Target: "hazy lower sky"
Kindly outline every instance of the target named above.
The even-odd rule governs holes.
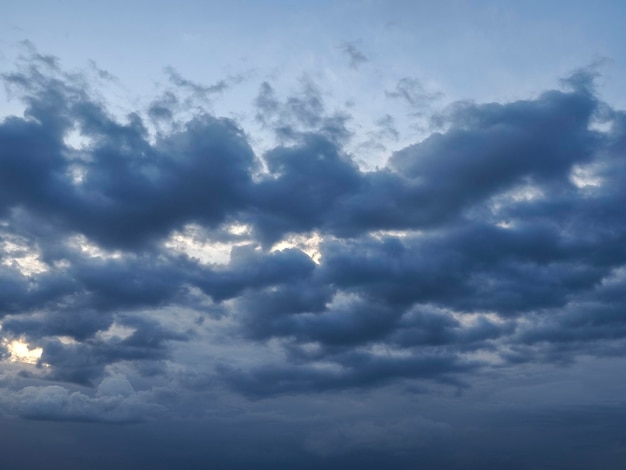
[[[623,2],[393,1],[149,1],[4,1],[0,8],[0,290],[0,451],[6,468],[125,469],[427,468],[432,469],[621,469],[626,467],[625,389],[626,317],[626,62]]]

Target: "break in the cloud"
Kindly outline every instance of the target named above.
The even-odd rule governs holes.
[[[2,405],[7,413],[37,420],[129,422],[212,414],[220,400],[296,400],[300,397],[340,396],[346,392],[411,395],[466,394],[492,376],[521,374],[525,367],[549,368],[582,359],[621,356],[626,344],[624,277],[626,270],[626,164],[626,114],[600,99],[594,88],[594,70],[578,70],[557,88],[524,100],[499,103],[455,102],[431,118],[438,131],[390,155],[385,166],[366,171],[348,149],[352,131],[348,111],[329,111],[321,91],[310,78],[303,77],[299,94],[281,100],[270,81],[260,83],[254,111],[257,121],[277,137],[276,145],[260,156],[238,121],[213,115],[200,105],[190,112],[179,93],[189,92],[200,101],[231,86],[232,80],[208,86],[192,82],[171,69],[167,72],[175,88],[123,118],[114,115],[82,74],[66,72],[58,60],[35,52],[1,77],[12,96],[22,101],[25,113],[6,117],[0,124],[0,301],[3,342]],[[330,436],[316,431],[304,438],[308,450],[324,457],[374,444],[391,447],[396,458],[408,446],[384,437],[389,429],[418,434],[446,433],[449,425],[427,420],[359,429],[340,421]],[[419,82],[403,78],[386,97],[405,100],[413,108],[427,107],[436,96],[426,93]],[[355,68],[367,59],[353,44],[343,48]],[[393,135],[393,118],[387,114],[380,122]]]

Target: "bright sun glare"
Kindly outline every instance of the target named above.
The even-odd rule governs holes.
[[[9,360],[12,362],[19,362],[31,364],[36,364],[41,357],[43,352],[42,348],[38,347],[30,349],[28,344],[21,340],[13,340],[7,344],[7,349],[10,354]]]

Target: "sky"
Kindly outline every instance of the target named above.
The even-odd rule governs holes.
[[[623,469],[626,465],[626,216],[626,49],[626,4],[620,1],[263,1],[3,1],[0,28],[0,449],[6,468],[121,469],[379,469]]]

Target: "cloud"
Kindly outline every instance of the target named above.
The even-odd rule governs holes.
[[[355,44],[351,43],[344,43],[340,48],[341,50],[349,60],[350,66],[352,68],[357,68],[364,63],[368,62],[368,58]]]
[[[304,74],[299,81],[300,89],[295,93],[281,100],[275,89],[267,82],[262,83],[254,103],[256,108],[256,118],[263,126],[272,130],[280,143],[290,144],[303,142],[311,138],[322,137],[333,142],[346,142],[350,137],[350,132],[347,128],[347,123],[350,118],[349,114],[342,110],[328,111],[322,92],[311,77]]]
[[[162,412],[159,406],[147,403],[144,397],[137,394],[130,383],[123,377],[107,377],[99,384],[96,395],[88,395],[79,391],[72,391],[59,385],[37,386],[27,386],[9,398],[9,407],[22,417],[27,419],[36,420],[69,421],[125,423],[136,422],[151,416],[155,416]],[[3,401],[8,400],[5,396]]]
[[[502,103],[454,103],[437,116],[440,130],[391,154],[385,166],[363,171],[350,149],[350,115],[330,109],[314,80],[303,77],[295,94],[284,96],[268,82],[261,83],[254,107],[258,122],[274,133],[277,143],[258,156],[245,129],[236,120],[217,117],[200,106],[183,119],[180,114],[181,90],[173,90],[127,116],[114,116],[81,75],[64,73],[58,61],[35,54],[1,77],[25,106],[24,116],[9,116],[0,123],[0,301],[3,337],[44,349],[38,365],[10,375],[9,381],[45,380],[47,385],[22,386],[22,415],[50,419],[131,420],[127,404],[157,383],[172,393],[197,394],[200,381],[217,394],[231,389],[251,398],[333,393],[398,385],[443,384],[458,392],[471,385],[475,377],[524,364],[565,363],[581,356],[608,357],[623,353],[626,333],[622,316],[625,246],[626,114],[599,100],[585,71],[572,76],[564,89],[546,91],[531,99]],[[420,83],[406,79],[387,95],[421,107],[425,99]],[[196,244],[202,252],[219,243],[229,252],[223,261],[210,262],[185,247]],[[179,88],[205,94],[220,91],[186,80],[171,70],[171,78]],[[388,115],[379,124],[393,135],[393,117]],[[113,371],[122,370],[129,381],[107,379]],[[161,398],[172,407],[184,407],[170,396]],[[118,398],[95,392],[98,383]],[[173,250],[172,236],[184,241]],[[131,377],[140,392],[131,394]]]
[[[176,86],[181,88],[188,89],[198,98],[204,98],[208,95],[221,92],[228,88],[228,85],[225,80],[222,80],[213,85],[208,86],[194,82],[181,76],[176,70],[171,67],[167,67],[165,70],[170,81]]]
[[[365,389],[405,380],[414,380],[433,381],[459,387],[465,386],[462,382],[454,378],[454,375],[474,369],[476,365],[456,358],[452,355],[442,354],[426,354],[421,356],[403,357],[388,357],[358,352],[348,352],[337,357],[334,363],[337,367],[332,367],[297,365],[266,365],[250,371],[241,370],[226,366],[218,366],[218,372],[224,381],[233,389],[252,398],[261,398],[274,395],[300,393],[312,393],[348,389]]]
[[[108,247],[136,247],[159,235],[164,236],[179,223],[194,220],[219,224],[230,211],[243,204],[255,162],[255,158],[240,129],[231,121],[202,114],[185,123],[184,128],[152,144],[149,140],[143,119],[132,113],[125,124],[115,121],[102,106],[91,98],[88,90],[64,77],[48,77],[35,66],[26,70],[5,75],[5,80],[23,93],[27,119],[11,117],[4,121],[0,129],[0,139],[2,143],[3,189],[0,199],[0,212],[20,205],[43,221],[53,221],[59,229],[81,233]],[[72,129],[79,129],[83,137],[90,143],[87,155],[74,153],[63,140]],[[127,205],[129,196],[134,202]]]
[[[408,105],[416,111],[418,115],[423,113],[431,104],[431,103],[442,97],[442,93],[427,91],[424,85],[419,79],[407,77],[399,79],[394,90],[392,91],[386,91],[385,93],[388,98],[399,99],[403,100]]]
[[[259,232],[260,237],[269,241],[277,241],[288,233],[308,232],[324,226],[327,218],[347,198],[361,185],[362,177],[357,167],[346,155],[342,154],[335,143],[320,135],[306,135],[301,144],[294,146],[278,147],[267,153],[265,157],[270,174],[267,178],[263,178],[254,188],[254,205],[256,210],[252,212],[250,222]]]

